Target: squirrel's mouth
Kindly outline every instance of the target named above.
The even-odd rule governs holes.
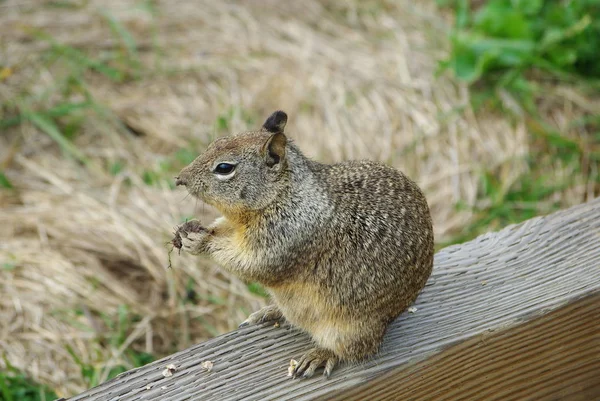
[[[206,201],[202,195],[203,193],[201,186],[202,185],[195,182],[190,182],[186,179],[184,175],[180,174],[179,176],[174,177],[176,186],[185,186],[189,194],[196,198],[197,198],[206,202]]]

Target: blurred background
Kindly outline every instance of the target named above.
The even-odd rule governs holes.
[[[244,283],[220,270],[209,260],[168,251],[174,227],[192,216],[209,223],[215,212],[173,186],[173,176],[218,136],[259,127],[272,110],[284,109],[290,117],[286,131],[310,157],[323,161],[368,158],[390,163],[416,180],[426,193],[433,215],[438,249],[529,218],[586,201],[600,195],[600,1],[486,0],[409,1],[309,0],[302,1],[86,0],[0,0],[0,400],[46,400],[74,394],[122,372],[233,329],[251,312],[267,302],[263,289],[255,283]]]

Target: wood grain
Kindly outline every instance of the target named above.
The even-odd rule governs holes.
[[[449,247],[436,254],[434,271],[426,287],[415,304],[417,313],[404,313],[391,326],[378,356],[361,364],[345,365],[337,369],[329,380],[319,377],[307,380],[292,380],[286,377],[289,360],[300,356],[311,345],[306,335],[286,325],[276,328],[271,325],[247,328],[226,334],[138,369],[131,370],[70,400],[325,400],[393,400],[397,399],[442,400],[534,400],[600,400],[600,198],[592,202],[512,226],[496,233],[489,233],[467,243]],[[174,364],[177,369],[172,377],[163,377],[162,372],[167,364]],[[203,361],[212,361],[213,369],[209,373],[200,366]]]

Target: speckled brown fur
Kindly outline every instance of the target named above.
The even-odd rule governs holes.
[[[413,302],[431,274],[434,253],[432,222],[425,197],[415,183],[395,169],[373,161],[351,161],[330,165],[308,160],[283,133],[287,116],[281,110],[269,117],[260,131],[243,133],[218,140],[180,173],[176,183],[187,186],[189,192],[219,209],[224,216],[205,230],[189,233],[183,228],[181,240],[184,251],[209,254],[224,267],[243,279],[261,282],[271,293],[274,304],[252,314],[245,324],[284,318],[311,335],[318,347],[305,354],[296,370],[296,375],[311,376],[318,365],[326,365],[325,374],[329,374],[339,359],[357,361],[377,352],[387,325]],[[225,178],[213,171],[218,163],[235,163],[235,174]]]

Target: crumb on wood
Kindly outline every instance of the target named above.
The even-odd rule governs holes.
[[[418,309],[415,307],[413,306],[408,308],[408,312],[413,314],[417,312]]]
[[[171,377],[174,373],[176,370],[176,368],[174,364],[170,364],[166,366],[162,373],[163,376],[166,377]]]
[[[210,372],[213,368],[213,362],[209,361],[205,361],[201,363],[201,367],[207,371]]]
[[[288,377],[294,376],[293,375],[295,370],[299,362],[294,359],[291,359],[290,362],[288,369]]]

